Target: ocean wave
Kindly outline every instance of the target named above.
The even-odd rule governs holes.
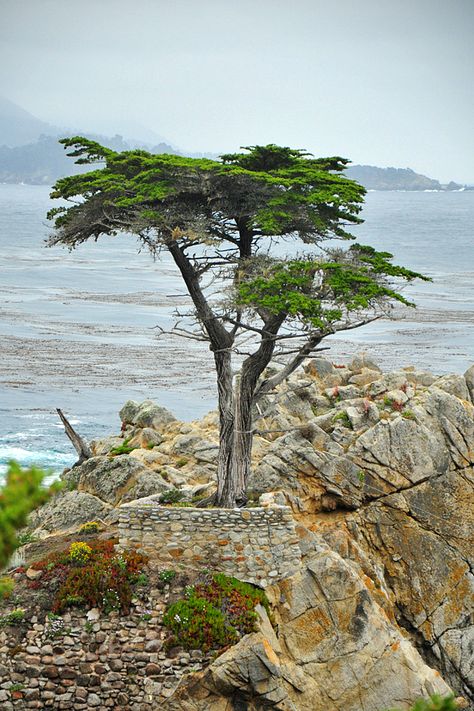
[[[23,432],[18,432],[7,436],[10,441],[21,441],[28,440],[35,438],[40,438],[44,437],[44,432],[37,428],[36,427],[37,431],[32,430]]]
[[[33,466],[37,466],[50,471],[52,476],[57,475],[64,467],[69,466],[74,462],[75,458],[72,453],[63,452],[55,450],[28,450],[22,447],[5,445],[7,446],[0,446],[0,478],[3,478],[10,460],[14,460],[24,467]]]

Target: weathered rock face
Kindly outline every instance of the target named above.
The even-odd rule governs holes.
[[[474,687],[474,570],[473,543],[474,519],[474,481],[467,482],[466,475],[472,478],[472,469],[462,472],[449,472],[433,481],[427,481],[396,494],[385,496],[349,517],[347,521],[351,535],[364,549],[369,556],[384,566],[384,579],[390,589],[400,623],[419,636],[428,655],[442,673],[462,694],[471,695]]]
[[[119,414],[123,423],[133,425],[142,428],[146,427],[161,430],[171,423],[177,420],[166,408],[158,406],[152,400],[147,400],[140,403],[130,400],[124,405]]]
[[[353,568],[318,538],[301,528],[306,555],[304,564],[298,573],[281,581],[268,591],[275,605],[275,616],[279,631],[278,638],[265,618],[260,631],[247,637],[222,655],[199,677],[183,683],[162,708],[168,711],[224,711],[229,708],[264,709],[274,708],[283,711],[379,711],[395,704],[407,706],[416,698],[437,693],[448,694],[449,688],[437,673],[429,668],[375,601],[369,588]]]
[[[85,492],[73,491],[66,491],[56,495],[46,504],[31,514],[29,518],[29,526],[37,536],[43,536],[55,531],[62,531],[75,528],[85,522],[103,519],[110,513],[112,507],[97,497]]]
[[[317,414],[312,423],[325,429],[313,429],[305,438],[294,432],[275,439],[255,469],[252,485],[259,491],[277,489],[283,491],[296,514],[315,530],[321,531],[331,546],[366,569],[378,585],[387,590],[393,615],[407,628],[429,662],[435,665],[459,692],[474,699],[474,408],[470,401],[471,368],[465,379],[459,376],[445,376],[438,379],[411,371],[381,375],[360,388],[359,400],[351,400],[351,407],[359,413],[358,421],[339,397],[345,386],[326,388],[328,400],[327,413]],[[299,385],[306,398],[321,405],[319,393],[324,390],[324,380],[310,381],[300,378]],[[298,407],[288,410],[288,402],[280,416],[297,426],[300,421]],[[378,408],[379,418],[375,423],[366,416],[374,404]],[[340,510],[336,518],[326,517],[323,511]],[[293,393],[298,392],[297,380],[290,386]]]
[[[152,470],[128,455],[121,455],[113,458],[101,457],[94,457],[88,460],[74,470],[79,492],[89,493],[114,506],[136,499],[165,491],[169,486],[158,472]]]

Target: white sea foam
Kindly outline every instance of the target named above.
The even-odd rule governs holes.
[[[4,447],[0,447],[0,461],[7,461],[11,459],[34,462],[35,458],[40,459],[44,458],[44,452],[38,452],[30,451],[20,447],[10,446],[6,446]]]
[[[9,435],[8,438],[11,441],[19,441],[19,442],[27,440],[28,441],[34,438],[41,438],[45,434],[36,428],[31,430],[23,432],[19,432]]]
[[[74,462],[74,454],[51,450],[29,450],[21,447],[5,445],[7,446],[0,446],[0,481],[3,480],[9,461],[14,460],[24,467],[38,466],[52,473],[47,480],[55,479],[64,467],[69,466]]]

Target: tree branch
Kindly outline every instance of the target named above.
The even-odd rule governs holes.
[[[255,402],[264,394],[272,390],[278,385],[285,381],[304,361],[308,357],[314,352],[316,348],[323,339],[332,333],[355,329],[379,319],[382,315],[378,315],[373,317],[367,318],[354,324],[348,325],[347,323],[338,327],[334,327],[331,331],[325,333],[318,332],[309,337],[309,338],[296,353],[294,358],[283,368],[270,378],[266,379],[260,384],[255,393]]]
[[[286,380],[313,351],[322,340],[326,334],[318,332],[310,337],[297,352],[295,356],[288,364],[272,377],[265,380],[260,384],[255,393],[255,401],[267,392],[273,389],[278,385]]]
[[[197,334],[178,327],[176,326],[171,330],[166,330],[158,325],[151,328],[159,330],[157,337],[164,335],[168,335],[172,336],[175,335],[192,340],[209,343],[209,339],[202,335]]]
[[[169,239],[166,243],[168,249],[180,271],[187,287],[189,293],[196,309],[197,315],[205,330],[209,337],[211,344],[211,350],[218,349],[228,348],[232,346],[233,339],[226,329],[220,322],[212,310],[199,284],[199,277],[196,273],[192,265],[178,244],[173,239]]]

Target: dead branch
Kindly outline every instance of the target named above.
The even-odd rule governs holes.
[[[203,336],[187,330],[180,328],[176,326],[170,330],[164,330],[161,326],[158,325],[151,328],[158,330],[157,337],[164,336],[162,335],[177,336],[192,340],[204,342],[209,342],[209,339]]]
[[[74,466],[81,464],[85,461],[93,456],[92,452],[86,442],[82,438],[74,429],[68,420],[60,409],[56,407],[56,410],[64,426],[66,435],[72,443],[79,457],[79,459]]]

